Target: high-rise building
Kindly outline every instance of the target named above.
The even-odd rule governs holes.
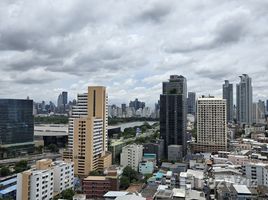
[[[134,101],[130,101],[129,106],[129,107],[133,107],[135,110],[135,111],[141,108],[143,109],[145,106],[145,102],[142,102],[140,101],[136,98]]]
[[[53,162],[49,159],[43,159],[45,160],[40,160],[36,162],[36,168],[25,171],[17,175],[17,195],[16,200],[35,200],[52,199],[55,193],[58,194],[67,189],[74,187],[74,174],[73,163],[69,162],[65,162],[61,161]]]
[[[252,117],[253,123],[259,123],[264,124],[265,122],[265,102],[260,100],[256,103],[253,103],[252,112]]]
[[[132,144],[130,145],[128,145],[122,148],[121,158],[120,161],[120,165],[122,165],[124,167],[128,166],[137,171],[138,169],[139,164],[142,160],[143,154],[143,147],[142,145]]]
[[[228,80],[225,80],[225,83],[223,85],[223,99],[226,99],[227,107],[227,121],[229,122],[233,121],[233,84],[230,84]]]
[[[187,105],[188,114],[190,114],[195,115],[196,111],[196,93],[194,92],[188,92]]]
[[[32,152],[34,147],[33,139],[34,137],[34,130],[33,107],[33,100],[11,99],[0,99],[0,149],[1,147],[0,154],[0,158],[12,156],[16,156],[22,152]]]
[[[268,100],[266,100],[266,112],[268,115]]]
[[[160,96],[160,135],[163,140],[164,138],[164,150],[165,156],[167,159],[168,147],[170,145],[182,145],[183,153],[183,157],[186,153],[187,145],[186,136],[187,114],[187,85],[186,78],[182,76],[175,75],[171,75],[168,82],[163,82],[163,90]]]
[[[242,74],[244,75],[240,76],[240,83],[236,85],[236,89],[237,111],[237,122],[241,124],[241,125],[244,124],[251,125],[252,123],[252,81],[250,77],[246,74]]]
[[[122,114],[124,118],[126,115],[126,104],[124,103],[122,105],[121,103]]]
[[[87,103],[84,105],[87,110],[87,114],[73,120],[73,156],[75,175],[86,176],[92,171],[97,170],[102,170],[110,166],[112,161],[111,153],[107,152],[107,129],[108,123],[107,102],[108,100],[106,92],[106,88],[101,86],[88,86]]]
[[[86,93],[84,94],[78,94],[77,97],[77,101],[76,105],[72,107],[71,114],[70,118],[69,116],[68,133],[68,147],[71,152],[72,152],[73,148],[73,143],[74,125],[74,119],[84,117],[86,117],[88,113],[88,94]]]
[[[64,91],[62,93],[62,104],[65,105],[68,103],[68,92]]]
[[[194,152],[210,152],[227,151],[227,127],[226,104],[226,100],[221,98],[217,98],[209,96],[210,97],[203,97],[197,99],[197,142],[194,146]]]

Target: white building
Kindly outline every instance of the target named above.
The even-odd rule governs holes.
[[[120,165],[124,166],[122,167],[130,166],[132,169],[137,170],[138,170],[139,163],[142,161],[143,153],[143,147],[142,145],[132,144],[130,145],[128,145],[122,148],[121,158],[120,161]]]
[[[88,113],[87,114],[88,107],[87,109],[88,99],[88,94],[86,93],[82,94],[78,94],[77,97],[77,105],[72,107],[71,113],[71,117],[69,118],[68,133],[68,147],[71,151],[73,147],[73,142],[74,124],[74,120],[75,118],[86,117]]]
[[[243,169],[243,172],[246,176],[248,178],[257,185],[263,185],[268,186],[268,164],[260,163],[248,163],[244,165],[242,169]]]
[[[196,151],[206,152],[210,152],[227,151],[227,126],[226,101],[225,99],[212,97],[204,97],[198,98],[197,103],[197,140]]]
[[[64,190],[71,188],[73,188],[74,180],[74,166],[72,162],[55,161],[52,165],[52,166],[54,173],[54,192],[56,192],[60,193]]]
[[[73,163],[57,162],[53,162],[49,159],[44,159],[36,162],[36,168],[25,171],[17,175],[17,200],[37,200],[52,199],[54,194],[57,194],[69,188],[73,188],[74,177],[73,173]]]

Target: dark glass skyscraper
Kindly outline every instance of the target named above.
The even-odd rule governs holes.
[[[230,84],[228,80],[225,80],[225,83],[223,85],[223,99],[226,99],[227,107],[227,122],[231,122],[233,119],[233,84]]]
[[[190,114],[195,115],[196,111],[196,93],[194,92],[188,92],[187,105],[188,114]]]
[[[236,85],[236,89],[237,111],[236,109],[237,115],[236,113],[238,123],[243,124],[251,125],[252,123],[252,81],[250,77],[246,74],[241,75],[243,76],[239,76],[240,78],[240,83]]]
[[[3,157],[4,154],[8,156],[9,154],[16,155],[20,152],[26,151],[27,152],[32,150],[33,148],[34,121],[33,116],[33,100],[3,99],[0,99],[0,141],[1,153],[0,157]],[[5,149],[5,152],[2,150]]]
[[[182,145],[183,151],[183,155],[187,154],[186,153],[186,149],[187,145],[186,136],[187,114],[187,82],[185,77],[176,75],[171,75],[168,82],[163,82],[163,91],[160,97],[160,135],[163,140],[164,138],[164,148],[165,156],[167,156],[168,148],[169,145]]]

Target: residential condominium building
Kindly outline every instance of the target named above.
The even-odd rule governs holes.
[[[61,193],[62,191],[73,187],[74,179],[74,171],[72,162],[67,162],[59,161],[54,163],[49,159],[44,159],[36,162],[36,168],[25,171],[17,175],[17,189],[16,200],[37,200],[52,199],[54,195]]]
[[[225,80],[225,83],[223,85],[223,99],[226,99],[227,109],[227,122],[229,122],[233,121],[233,84],[230,84],[228,80]]]
[[[227,151],[227,129],[226,106],[226,100],[221,98],[215,98],[211,96],[207,97],[202,97],[197,99],[197,143],[193,146],[195,152],[210,152]]]
[[[0,99],[0,159],[13,156],[11,157],[17,156],[22,153],[28,153],[34,151],[34,144],[33,140],[34,136],[34,129],[33,106],[33,101],[24,99]]]
[[[256,185],[261,185],[268,186],[268,164],[266,163],[247,163],[242,166],[243,174],[248,178]]]
[[[88,88],[87,105],[83,105],[87,107],[87,116],[81,116],[73,120],[73,156],[75,175],[86,176],[92,171],[98,170],[102,170],[110,166],[112,162],[112,158],[111,153],[107,152],[107,128],[108,124],[107,105],[107,99],[106,88],[101,86],[90,86]]]
[[[167,158],[168,150],[168,145],[182,145],[182,155],[184,156],[186,153],[187,144],[186,137],[187,115],[187,87],[186,78],[182,76],[175,75],[171,75],[168,82],[163,82],[163,90],[160,96],[160,135],[164,142],[164,150],[165,158]]]
[[[122,165],[124,167],[129,166],[133,169],[137,171],[138,169],[139,164],[142,160],[143,154],[143,147],[144,146],[135,144],[131,144],[122,148],[121,158],[120,161],[120,165]]]
[[[236,85],[236,97],[237,105],[236,112],[237,122],[241,124],[241,125],[244,124],[251,125],[252,123],[252,81],[250,77],[246,74],[242,74],[244,75],[240,76],[240,83]]]

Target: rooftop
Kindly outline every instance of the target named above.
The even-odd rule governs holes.
[[[242,194],[251,194],[251,193],[247,186],[245,185],[233,185],[233,186],[237,193]]]
[[[85,178],[84,179],[84,180],[89,181],[101,181],[106,180],[106,177],[104,176],[89,176]]]

